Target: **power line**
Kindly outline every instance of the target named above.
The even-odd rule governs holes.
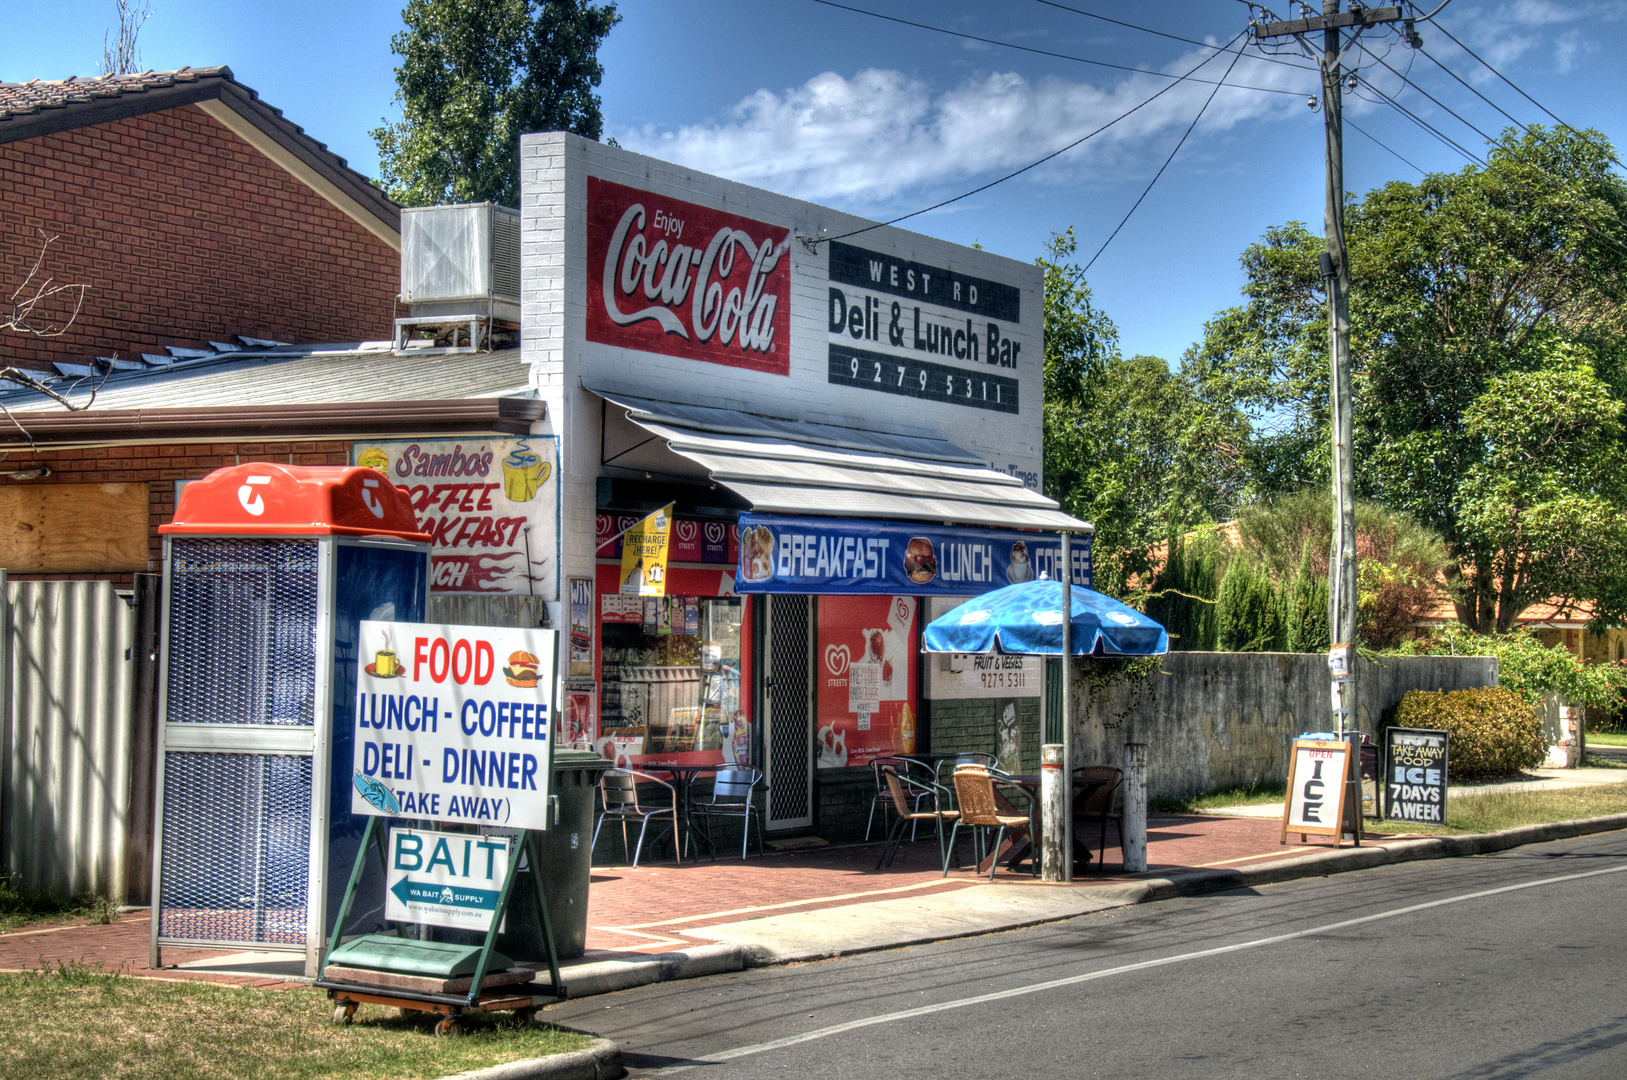
[[[1124,217],[1084,267],[1082,272],[1087,273],[1106,248],[1119,233],[1147,196],[1191,134],[1242,55],[1241,47],[1233,55],[1232,61],[1218,83],[1216,83],[1201,108],[1157,172]]]
[[[1219,52],[1224,51],[1224,47],[1112,18],[1052,0],[1036,0],[1038,3],[1100,21]],[[1315,68],[1304,64],[1298,64],[1269,55],[1261,54],[1258,58],[1265,61],[1295,68],[1314,72]]]
[[[1215,58],[1215,54],[1205,58],[1171,83],[1125,112],[1069,144],[1031,163],[969,191],[919,210],[832,237],[811,238],[813,244],[843,239],[919,216],[979,193],[1033,169],[1080,145],[1135,113],[1185,81],[1209,81],[1192,79],[1195,73]],[[1245,36],[1244,30],[1227,43],[1229,48]]]
[[[835,0],[811,0],[821,5],[895,23],[946,35],[1024,52],[1117,70],[1151,75],[1174,80],[1185,80],[1188,76],[1175,76],[1153,69],[1124,65],[1012,43],[945,28],[840,3]],[[1300,97],[1301,91],[1233,83],[1235,88]],[[1198,82],[1211,82],[1205,79],[1193,79]]]
[[[1342,117],[1343,125],[1350,127],[1422,175],[1427,175],[1426,171],[1404,157],[1392,148],[1358,125],[1347,117]]]

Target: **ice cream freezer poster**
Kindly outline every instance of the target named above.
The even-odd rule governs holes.
[[[509,439],[396,440],[352,443],[353,464],[380,470],[411,497],[419,528],[432,536],[431,590],[436,592],[534,595],[557,602],[560,500],[557,475],[558,441],[549,435]]]
[[[918,674],[917,649],[917,600],[911,596],[823,596],[818,598],[816,761],[820,769],[865,765],[875,758],[913,752],[916,747],[916,719],[913,709]]]

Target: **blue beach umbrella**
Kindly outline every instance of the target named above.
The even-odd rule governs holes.
[[[1002,652],[1011,654],[1060,655],[1062,651],[1062,583],[1044,579],[1003,587],[968,601],[928,624],[923,633],[923,647],[927,652],[950,653]],[[1072,655],[1131,656],[1161,655],[1168,652],[1168,635],[1165,628],[1147,616],[1106,595],[1075,585],[1071,590]]]

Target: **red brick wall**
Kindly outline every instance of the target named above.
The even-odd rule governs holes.
[[[392,248],[195,106],[184,106],[129,119],[0,145],[0,293],[8,297],[38,253],[38,228],[60,237],[49,255],[48,271],[59,282],[79,282],[90,286],[81,314],[65,336],[42,340],[7,333],[0,342],[9,363],[41,367],[53,360],[83,361],[92,356],[162,351],[164,345],[204,347],[207,340],[231,341],[235,334],[301,343],[377,340],[391,337],[399,279],[399,256]]]
[[[217,469],[254,461],[301,465],[349,465],[350,442],[324,440],[289,442],[238,442],[123,446],[45,451],[38,455],[12,453],[3,466],[6,472],[30,470],[45,465],[52,475],[27,482],[0,477],[0,485],[24,485],[32,483],[149,483],[149,571],[162,570],[162,545],[158,527],[171,521],[175,508],[174,480],[202,478]],[[60,580],[107,579],[119,584],[130,584],[131,574],[35,574],[11,573],[11,580]]]

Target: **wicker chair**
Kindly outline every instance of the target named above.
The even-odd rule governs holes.
[[[923,780],[933,775],[928,766],[912,759],[901,757],[885,757],[872,760],[871,765],[876,786],[876,791],[871,801],[865,836],[865,842],[869,841],[878,808],[882,809],[884,832],[888,832],[886,820],[886,810],[894,805],[891,793],[883,776],[883,769],[892,768],[907,777],[920,773],[918,778]],[[914,811],[919,811],[922,803],[931,797],[929,792],[917,790],[907,791],[908,801]],[[911,838],[912,842],[917,838],[912,826]]]
[[[905,825],[913,828],[923,821],[933,821],[941,857],[946,866],[951,849],[946,853],[943,825],[945,820],[954,821],[958,819],[958,811],[946,808],[950,793],[939,785],[899,773],[893,766],[881,770],[897,819],[891,829],[876,869],[881,870],[884,863],[890,866],[902,838]],[[932,800],[933,808],[929,813],[919,810],[921,801]]]
[[[602,772],[599,783],[603,808],[595,828],[590,846],[590,852],[595,848],[600,829],[607,819],[621,823],[625,851],[632,850],[632,867],[637,868],[647,828],[651,821],[665,816],[672,829],[674,857],[681,862],[680,845],[678,841],[676,792],[671,785],[647,773],[625,769]],[[658,785],[666,791],[668,797],[665,805],[645,805],[640,803],[637,787],[639,782]],[[627,826],[629,822],[639,822],[638,842],[629,849]]]
[[[1108,782],[1085,794],[1074,799],[1072,809],[1074,823],[1076,857],[1080,849],[1077,843],[1081,826],[1093,822],[1099,823],[1098,853],[1095,864],[1100,870],[1105,854],[1105,839],[1107,824],[1111,820],[1117,829],[1121,851],[1121,866],[1124,853],[1124,838],[1121,815],[1114,810],[1119,788],[1122,782],[1122,770],[1109,766],[1086,766],[1073,769],[1074,776],[1087,779],[1104,779]],[[1086,860],[1090,859],[1088,845],[1083,848]]]
[[[1034,834],[1032,808],[1025,814],[1001,813],[995,798],[995,778],[990,770],[976,766],[963,766],[956,769],[953,776],[959,814],[951,829],[949,848],[952,853],[958,828],[963,824],[975,829],[976,849],[979,864],[983,857],[991,857],[990,880],[994,878],[1005,833],[1008,828],[1025,827]],[[989,855],[985,856],[983,839],[991,828],[997,833]],[[1032,872],[1037,876],[1039,859],[1035,858]],[[946,857],[944,871],[946,877],[949,867]]]

